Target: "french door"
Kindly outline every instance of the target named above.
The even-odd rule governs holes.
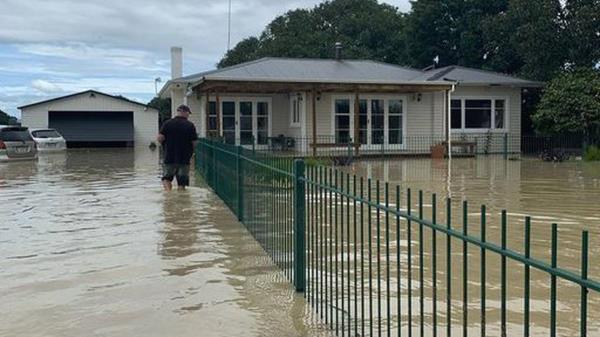
[[[359,100],[359,108],[358,125],[355,125],[354,112],[353,106],[355,101],[350,98],[335,97],[333,111],[334,118],[333,131],[337,142],[348,139],[350,135],[354,135],[354,128],[358,126],[359,136],[358,140],[363,148],[368,149],[379,149],[383,147],[390,149],[400,149],[404,148],[405,124],[405,99],[402,97],[377,97],[363,98]]]
[[[246,98],[224,98],[221,102],[221,114],[222,136],[226,144],[237,145],[244,145],[248,146],[252,145],[265,146],[268,144],[268,138],[270,134],[271,103],[270,99],[252,98],[244,99]]]

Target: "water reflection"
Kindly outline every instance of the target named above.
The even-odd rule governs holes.
[[[0,275],[0,336],[195,336],[199,334],[214,336],[282,336],[305,335],[306,328],[293,329],[306,317],[282,314],[294,303],[304,303],[301,298],[294,299],[288,280],[274,278],[278,271],[244,229],[216,196],[203,187],[194,186],[185,192],[162,193],[158,151],[128,149],[70,150],[64,154],[41,155],[37,162],[0,164]],[[287,300],[275,304],[274,298]]]
[[[193,210],[190,194],[184,190],[172,193],[165,193],[163,204],[164,228],[162,232],[163,237],[159,251],[162,256],[166,258],[174,258],[187,256],[195,252],[194,245],[196,244],[198,227],[194,209]]]

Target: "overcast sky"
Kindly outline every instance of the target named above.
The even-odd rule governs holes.
[[[160,77],[165,81],[170,78],[169,46],[182,46],[184,53],[184,75],[214,68],[227,49],[227,0],[84,0],[0,0],[0,109],[19,117],[17,106],[31,102],[91,88],[114,94],[120,94],[147,103],[154,94],[154,78]],[[260,33],[273,18],[291,9],[312,7],[322,1],[316,0],[232,0],[232,46],[243,38]],[[385,0],[403,11],[408,11],[410,7],[409,0]]]

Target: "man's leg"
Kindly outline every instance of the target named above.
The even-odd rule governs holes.
[[[190,166],[188,165],[178,165],[178,167],[176,177],[178,186],[178,190],[185,190],[186,186],[189,186],[189,170]]]
[[[163,175],[161,180],[162,180],[163,187],[165,191],[171,191],[172,189],[172,181],[175,175],[176,171],[176,167],[173,166],[175,165],[169,164],[163,164]]]

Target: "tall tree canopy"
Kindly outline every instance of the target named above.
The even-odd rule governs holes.
[[[510,0],[507,10],[494,17],[489,18],[484,24],[484,29],[486,41],[485,51],[489,66],[493,69],[508,73],[516,73],[526,78],[545,81],[549,79],[560,70],[566,59],[564,34],[562,34],[562,17],[560,0]]]
[[[324,2],[312,9],[301,9],[290,11],[285,14],[274,19],[266,28],[259,37],[250,37],[240,42],[219,62],[218,67],[223,67],[267,56],[288,57],[306,57],[329,58],[334,55],[334,42],[342,42],[344,46],[344,57],[353,58],[366,58],[400,64],[406,63],[404,37],[405,15],[399,12],[397,8],[386,4],[380,4],[375,0],[332,0]]]
[[[473,0],[469,1],[449,0],[420,0],[411,2],[413,10],[408,17],[406,31],[406,41],[408,48],[408,54],[411,65],[422,68],[433,64],[433,59],[438,57],[440,66],[455,64],[474,67],[482,67],[486,63],[484,46],[485,42],[483,31],[484,23],[507,8],[508,0]]]

